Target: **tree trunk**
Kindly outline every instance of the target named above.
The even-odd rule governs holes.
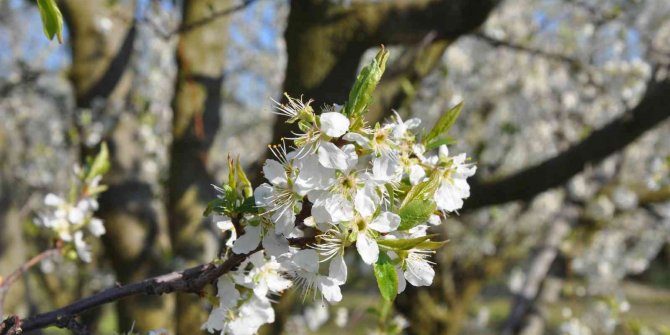
[[[103,237],[107,259],[111,260],[119,282],[124,283],[138,281],[161,271],[161,251],[166,245],[158,246],[165,229],[161,229],[157,204],[154,198],[152,181],[142,180],[139,176],[138,165],[144,158],[143,151],[136,145],[140,123],[130,114],[121,114],[116,119],[111,131],[104,136],[110,147],[112,166],[104,181],[110,188],[99,197],[100,209],[97,215],[104,220],[107,232]],[[136,31],[133,20],[135,8],[135,1],[110,2],[105,0],[67,0],[60,3],[71,35],[72,61],[70,77],[76,96],[78,108],[88,108],[100,101],[104,105],[102,113],[107,113],[119,107],[125,107],[131,85],[132,73],[128,66],[131,60]],[[144,332],[150,329],[171,328],[173,303],[171,297],[137,297],[123,300],[117,303],[119,331],[128,331],[134,326],[135,331]],[[82,156],[90,154],[91,150],[83,147]]]
[[[215,194],[211,184],[216,183],[207,169],[209,152],[220,125],[221,90],[227,41],[228,15],[222,15],[210,20],[205,24],[198,24],[183,30],[177,48],[178,71],[175,94],[173,101],[173,142],[171,148],[168,209],[170,226],[170,235],[175,255],[183,258],[187,265],[207,260],[204,249],[208,236],[205,232],[207,220],[202,216],[207,203],[214,198]],[[191,295],[177,294],[177,333],[181,334],[192,333],[204,323],[207,315],[200,299]],[[231,1],[190,0],[184,2],[182,28],[212,17],[214,13],[230,8]]]

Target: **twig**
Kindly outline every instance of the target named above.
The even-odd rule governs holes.
[[[472,34],[477,38],[488,43],[493,46],[502,46],[511,49],[528,53],[532,55],[539,56],[565,63],[570,66],[585,67],[578,59],[565,55],[551,52],[526,46],[509,41],[499,39],[481,32]]]
[[[173,272],[139,282],[121,286],[112,287],[88,297],[84,298],[64,307],[45,313],[29,317],[25,319],[10,318],[0,323],[0,335],[13,334],[4,329],[12,330],[16,322],[20,322],[20,329],[24,332],[43,328],[54,325],[62,327],[70,328],[71,322],[77,315],[105,304],[136,295],[160,295],[176,292],[201,293],[204,287],[240,265],[247,257],[261,249],[260,245],[256,249],[246,254],[232,254],[227,260],[220,264],[212,262],[200,265],[178,272]],[[288,239],[291,245],[303,247],[314,241],[314,237]]]
[[[24,273],[34,266],[40,263],[41,261],[56,255],[59,253],[60,249],[59,247],[54,247],[54,248],[46,250],[35,256],[23,264],[7,277],[3,279],[0,276],[0,316],[2,316],[4,311],[4,303],[6,295],[10,288],[12,284],[18,280]]]

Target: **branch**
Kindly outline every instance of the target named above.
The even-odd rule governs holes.
[[[638,105],[602,128],[592,133],[582,141],[574,145],[560,154],[541,163],[504,178],[487,182],[474,181],[471,190],[472,195],[465,204],[465,210],[472,210],[487,206],[520,200],[526,201],[545,191],[563,184],[580,172],[588,165],[597,163],[633,142],[643,134],[667,119],[670,115],[670,78],[650,85],[646,93]]]
[[[142,295],[160,295],[178,292],[193,293],[197,294],[201,293],[204,287],[240,265],[250,255],[262,249],[260,245],[253,251],[246,254],[233,254],[225,261],[218,265],[213,262],[203,264],[178,272],[173,272],[139,282],[110,288],[61,308],[46,313],[40,314],[23,319],[19,319],[13,316],[0,323],[0,335],[14,334],[11,331],[18,322],[21,331],[25,332],[43,328],[54,325],[61,327],[69,327],[73,318],[82,313],[109,303],[133,296]],[[303,247],[314,241],[313,237],[288,239],[291,245]]]
[[[496,0],[481,0],[451,1],[439,0],[417,1],[396,0],[383,2],[362,2],[350,6],[351,14],[355,15],[360,25],[360,34],[357,38],[366,39],[369,48],[381,44],[411,44],[420,42],[428,32],[434,31],[439,39],[446,40],[453,40],[464,34],[473,30],[484,22],[493,8],[497,6],[500,1]]]
[[[481,32],[473,33],[473,36],[495,47],[504,47],[518,51],[524,52],[535,56],[539,56],[564,63],[570,66],[577,67],[585,67],[578,59],[565,55],[551,52],[526,46],[513,42],[499,39]]]
[[[12,284],[16,282],[27,271],[34,266],[40,263],[41,261],[54,256],[58,254],[60,250],[59,246],[54,248],[49,249],[35,256],[23,264],[12,273],[8,277],[4,279],[0,276],[0,316],[2,316],[4,311],[4,303],[6,296]]]
[[[243,10],[258,0],[244,0],[242,3],[220,10],[212,12],[209,16],[188,23],[184,23],[177,28],[166,32],[163,29],[160,25],[146,16],[140,19],[140,22],[145,23],[160,37],[165,40],[167,40],[176,35],[185,33],[208,24],[215,20],[235,13],[236,12]]]

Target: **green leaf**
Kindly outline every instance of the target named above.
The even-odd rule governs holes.
[[[378,260],[374,266],[374,272],[381,295],[386,301],[393,301],[397,295],[398,285],[398,280],[395,268],[390,258],[384,252],[380,252]]]
[[[238,158],[236,167],[239,181],[242,183],[243,190],[243,194],[245,198],[254,197],[253,196],[253,189],[251,183],[248,178],[246,174],[241,166],[239,158]],[[253,202],[253,198],[252,198],[252,202]]]
[[[85,178],[87,182],[90,181],[96,177],[104,174],[108,171],[110,167],[109,156],[109,152],[106,143],[102,143],[101,146],[100,151],[93,160],[90,165],[87,176]]]
[[[448,241],[424,241],[416,246],[417,249],[428,250],[436,250],[440,248],[445,245]]]
[[[56,4],[55,0],[37,0],[39,10],[42,21],[44,33],[49,40],[52,40],[55,35],[60,43],[63,43],[62,32],[63,24],[63,20],[62,15],[59,9]]]
[[[446,133],[453,125],[457,119],[460,113],[463,106],[463,102],[461,102],[442,115],[438,120],[435,125],[431,130],[426,136],[423,141],[424,146],[430,143],[435,139]]]
[[[396,250],[409,250],[431,238],[434,235],[423,236],[414,238],[404,239],[394,239],[378,240],[377,243],[382,246],[384,246]]]
[[[258,212],[258,208],[255,204],[255,200],[253,196],[245,198],[241,205],[236,208],[235,211],[239,213],[256,213]]]
[[[441,181],[441,175],[439,170],[434,170],[431,174],[427,180],[413,186],[406,194],[404,199],[401,204],[401,208],[406,206],[410,202],[416,200],[427,200],[432,198],[435,192],[439,186]]]
[[[412,228],[427,221],[436,209],[436,203],[431,199],[414,199],[406,204],[405,206],[401,207],[398,213],[401,219],[401,222],[398,228],[400,230],[407,230]]]
[[[425,150],[428,151],[435,149],[442,145],[450,145],[456,143],[456,141],[451,137],[445,137],[441,138],[436,138],[427,143],[425,143]]]
[[[348,100],[343,109],[343,113],[349,117],[358,117],[364,115],[368,105],[371,102],[372,94],[380,80],[385,69],[385,65],[389,55],[389,51],[382,47],[371,63],[363,68],[357,77],[356,81],[350,92]]]

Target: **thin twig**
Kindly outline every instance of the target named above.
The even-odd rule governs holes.
[[[23,264],[12,273],[4,279],[0,277],[0,316],[2,316],[4,311],[4,303],[6,295],[13,283],[14,283],[27,271],[34,266],[40,263],[41,261],[54,256],[58,254],[60,250],[59,247],[54,247],[54,248],[46,250],[35,256]]]

